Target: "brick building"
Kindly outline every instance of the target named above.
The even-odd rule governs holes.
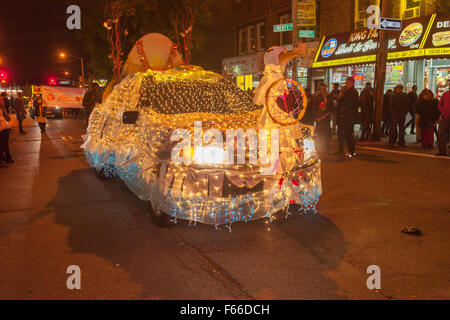
[[[271,46],[278,45],[292,49],[292,31],[278,32],[273,32],[273,25],[292,23],[292,0],[225,0],[223,6],[227,6],[227,10],[223,10],[223,14],[229,14],[227,35],[229,40],[227,50],[222,51],[222,57],[229,54],[222,62],[222,72],[227,77],[234,78],[239,86],[245,90],[254,88],[259,82],[264,68],[263,59],[264,51]],[[298,77],[297,81],[314,92],[320,83],[325,83],[330,86],[332,82],[341,82],[348,75],[356,76],[358,80],[358,87],[362,87],[365,82],[374,82],[374,70],[373,61],[369,59],[366,63],[345,63],[341,65],[335,64],[332,68],[312,67],[313,59],[323,37],[334,34],[349,33],[355,30],[362,30],[366,29],[367,7],[372,4],[379,5],[381,0],[305,0],[309,2],[315,2],[316,8],[316,26],[301,28],[315,31],[315,38],[298,38],[299,42],[308,42],[308,58],[299,60]],[[387,86],[391,87],[398,83],[402,83],[406,86],[410,86],[414,83],[419,84],[419,88],[437,86],[445,79],[449,78],[450,64],[446,56],[436,56],[436,59],[405,59],[401,61],[392,60],[387,67],[391,71],[388,75]],[[389,0],[390,17],[401,19],[405,25],[422,17],[437,13],[446,15],[450,10],[450,0]],[[375,55],[370,59],[375,59]]]

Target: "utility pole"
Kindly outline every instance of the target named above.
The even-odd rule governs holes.
[[[387,49],[388,39],[386,30],[379,29],[378,46],[379,50],[377,56],[375,68],[375,115],[372,139],[374,141],[380,141],[382,134],[381,130],[382,114],[382,108],[388,106],[383,106],[384,90],[386,72],[387,54]],[[380,0],[381,10],[381,17],[390,17],[392,12],[392,5],[391,0]]]
[[[83,90],[85,87],[85,81],[84,66],[84,62],[83,57],[80,57],[81,63],[82,80],[82,82]]]
[[[297,46],[298,35],[297,14],[297,1],[299,0],[292,0],[292,11],[293,33],[292,42],[294,51]],[[298,58],[296,56],[293,60],[292,69],[292,79],[297,82],[297,70],[298,70],[297,66],[297,62]]]

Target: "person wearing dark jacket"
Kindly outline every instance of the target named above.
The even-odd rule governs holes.
[[[390,97],[389,102],[390,122],[389,140],[389,144],[394,145],[398,136],[398,145],[404,147],[405,145],[405,124],[406,116],[409,110],[409,102],[408,97],[403,91],[403,85],[400,84],[395,87],[395,91]]]
[[[338,153],[343,153],[344,140],[347,144],[348,150],[347,156],[350,158],[356,156],[355,150],[354,131],[354,126],[357,121],[358,115],[358,111],[359,97],[358,93],[354,87],[355,79],[349,76],[346,80],[345,87],[341,89],[341,92],[338,98],[338,128],[339,148]]]
[[[421,98],[417,101],[417,114],[419,117],[418,123],[420,127],[422,147],[427,148],[432,148],[434,141],[433,137],[434,133],[433,131],[434,125],[439,119],[439,112],[437,102],[434,98],[432,91],[428,89],[424,89],[420,95]]]
[[[390,116],[389,111],[389,99],[392,93],[392,89],[388,89],[386,93],[384,94],[382,110],[382,122],[383,120],[382,127],[382,134],[387,136],[389,133]]]
[[[322,147],[329,153],[329,144],[331,133],[330,122],[331,124],[331,114],[328,108],[326,101],[322,101],[319,105],[315,112],[316,132],[318,137],[321,142]]]
[[[337,102],[340,91],[338,82],[333,84],[333,89],[328,96],[327,101],[328,99],[328,110],[330,111],[332,120],[332,134],[336,134],[337,124],[337,108],[338,104]]]
[[[102,103],[102,94],[99,85],[96,83],[94,83],[89,91],[85,93],[82,103],[85,109],[86,121],[86,128],[88,127],[89,119],[90,115],[94,108],[96,104]]]
[[[25,134],[26,133],[23,129],[23,124],[22,126],[23,120],[24,120],[26,115],[23,98],[22,97],[22,93],[20,92],[18,92],[17,97],[14,101],[14,107],[16,111],[16,115],[19,125],[19,130],[21,134]]]
[[[307,103],[307,107],[305,112],[303,116],[300,120],[299,122],[305,125],[313,126],[314,124],[314,111],[312,97],[309,91],[310,90],[305,90],[306,97],[308,102]]]
[[[11,111],[10,112],[11,107],[11,103],[7,96],[7,94],[6,92],[2,92],[1,95],[0,99],[2,99],[4,104],[5,111],[9,114]]]
[[[443,93],[440,99],[438,106],[439,111],[441,115],[440,116],[438,130],[438,143],[439,151],[438,156],[448,156],[447,151],[447,145],[449,136],[450,128],[450,81],[447,82],[449,90]]]
[[[371,134],[374,115],[374,100],[373,89],[370,82],[367,82],[365,87],[362,91],[360,96],[361,116],[361,121],[362,131],[360,141],[369,141]]]
[[[413,84],[412,89],[413,90],[408,93],[409,107],[409,112],[411,116],[411,120],[405,125],[405,130],[410,124],[411,126],[410,134],[415,134],[414,130],[415,128],[415,119],[416,111],[417,93],[417,86]]]

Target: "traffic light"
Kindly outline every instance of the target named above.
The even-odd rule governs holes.
[[[4,70],[0,70],[0,81],[5,80],[5,83],[8,78],[8,73]]]
[[[56,80],[54,78],[50,78],[49,80],[49,84],[52,85],[56,85]]]

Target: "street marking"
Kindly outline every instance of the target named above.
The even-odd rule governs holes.
[[[417,153],[401,151],[391,150],[381,148],[367,147],[357,147],[360,149],[371,150],[375,151],[379,151],[391,153],[401,154],[408,155],[425,157],[437,159],[443,159],[450,160],[450,157],[442,156],[438,156],[427,154]]]

